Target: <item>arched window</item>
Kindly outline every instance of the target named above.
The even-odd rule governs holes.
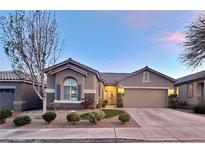
[[[77,81],[75,79],[71,78],[67,78],[64,82],[64,99],[69,100],[77,100],[77,93],[78,87],[77,89],[78,85],[77,87]]]

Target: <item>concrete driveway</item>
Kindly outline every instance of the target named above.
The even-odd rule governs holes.
[[[137,129],[136,128],[134,132],[132,128],[126,130],[127,132],[131,132],[132,131],[132,135],[131,134],[131,133],[124,133],[124,137],[130,138],[130,137],[137,134],[142,133],[145,141],[169,141],[190,142],[200,142],[200,141],[204,142],[205,140],[205,117],[200,116],[193,114],[183,112],[170,109],[166,108],[127,108],[126,110],[128,111],[141,127]]]

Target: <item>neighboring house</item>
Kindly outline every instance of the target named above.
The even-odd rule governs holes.
[[[175,83],[176,88],[176,92],[179,96],[180,101],[185,101],[188,105],[193,106],[197,104],[205,103],[205,91],[204,87],[205,81],[205,71],[201,71],[201,72],[196,73],[177,79],[176,85]]]
[[[84,101],[82,100],[91,102],[93,108],[96,106],[98,99],[107,100],[109,105],[116,105],[116,93],[124,93],[124,107],[167,107],[168,97],[168,92],[173,91],[174,87],[175,80],[174,79],[152,69],[147,66],[139,70],[132,73],[101,73],[94,69],[84,65],[69,58],[69,59],[44,70],[47,75],[47,104],[54,104],[56,108],[65,109],[78,109],[82,108],[81,102]]]
[[[38,96],[37,95],[34,90],[31,82],[21,73],[16,73],[13,71],[4,71],[0,72],[0,109],[9,109],[19,111],[35,109],[39,109],[42,108],[42,103]]]

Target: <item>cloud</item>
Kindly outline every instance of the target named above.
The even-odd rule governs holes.
[[[171,33],[163,37],[158,39],[158,41],[165,42],[173,42],[184,41],[185,37],[185,34],[181,32],[174,32],[176,33]]]

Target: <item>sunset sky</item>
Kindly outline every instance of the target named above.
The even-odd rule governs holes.
[[[199,68],[195,71],[188,69],[177,60],[179,55],[182,51],[181,44],[184,39],[184,35],[183,32],[188,24],[200,15],[200,11],[56,11],[56,16],[58,21],[60,34],[65,40],[65,45],[59,62],[67,59],[70,57],[78,61],[102,72],[131,72],[146,66],[146,65],[154,69],[170,76],[176,78],[204,69],[204,67]],[[0,46],[0,71],[5,70],[11,70],[10,64],[4,52],[1,43]],[[8,11],[0,11],[0,15],[7,15]]]

